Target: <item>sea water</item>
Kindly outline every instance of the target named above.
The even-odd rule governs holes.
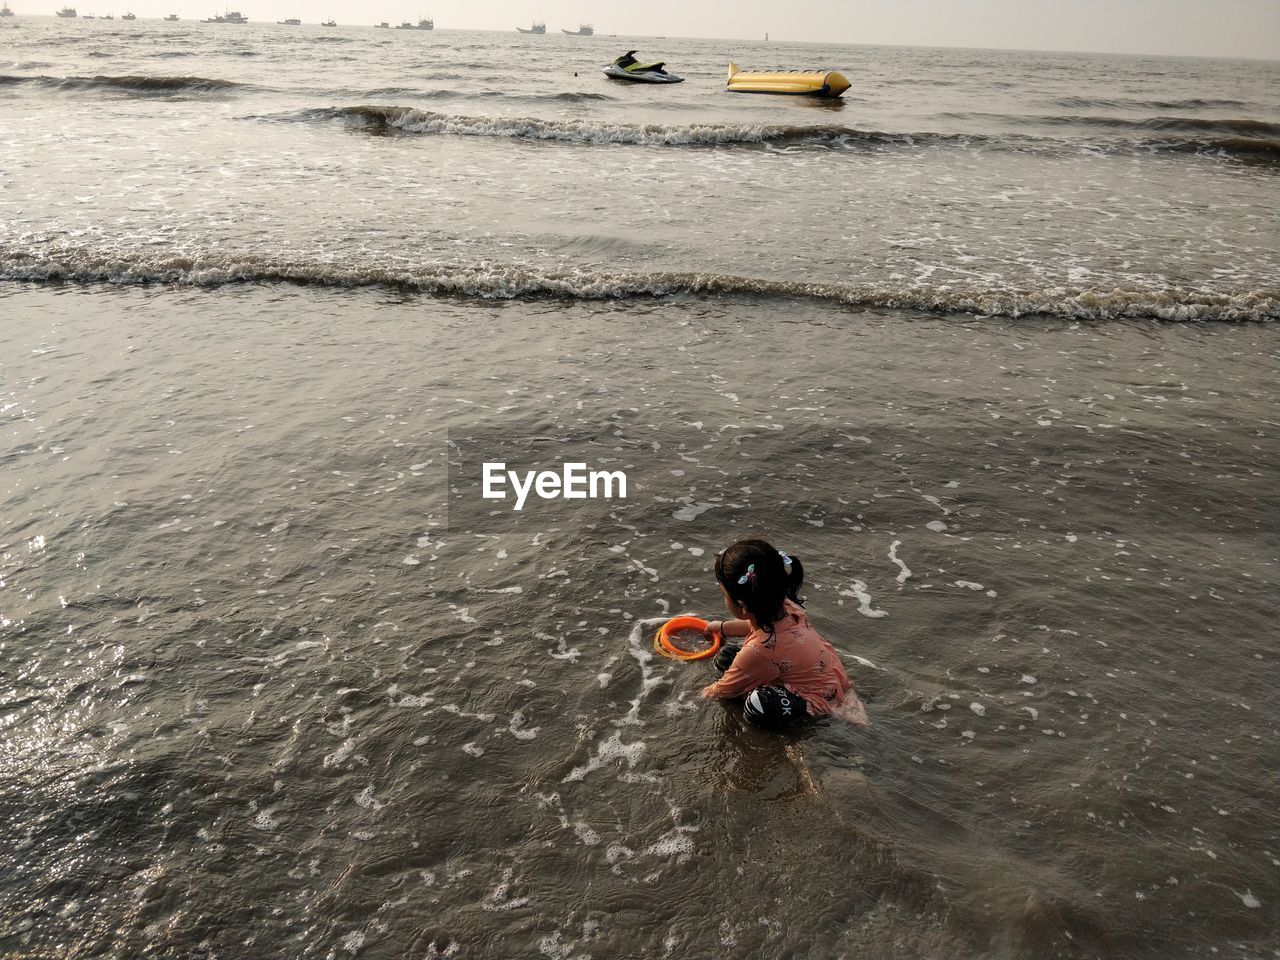
[[[28,957],[1272,956],[1279,947],[1280,827],[1276,812],[1277,287],[1280,66],[1264,62],[505,34],[20,18],[0,34],[0,561],[0,946]],[[711,561],[733,539],[756,534],[804,560],[809,617],[841,652],[873,722],[867,731],[832,721],[790,737],[765,736],[697,695],[712,668],[658,658],[651,637],[668,615],[724,616]],[[522,472],[575,461],[628,476],[626,499],[532,500],[519,514],[478,496],[479,462],[490,454]],[[750,69],[840,68],[854,85],[838,103],[729,95],[721,88],[728,58]],[[688,79],[659,89],[610,84],[599,67],[633,46]]]

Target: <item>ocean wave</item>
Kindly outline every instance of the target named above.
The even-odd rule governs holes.
[[[1150,132],[1200,134],[1280,139],[1280,123],[1250,118],[1232,118],[1165,116],[1133,118],[1099,115],[1044,115],[1004,114],[980,112],[941,113],[942,118],[969,121],[995,121],[1001,125],[1024,126],[1073,127],[1082,131],[1105,130],[1139,133]]]
[[[616,101],[620,98],[606,94],[587,92],[561,92],[552,94],[537,95],[539,99],[545,99],[568,102],[611,101]]]
[[[1030,118],[1012,118],[1031,122],[1087,128],[1100,128],[1117,130],[1175,132],[1258,138],[1280,138],[1280,124],[1271,122],[1246,118],[1222,118],[1163,116],[1135,119],[1087,115],[1083,116],[1057,116]]]
[[[1223,137],[1187,139],[1183,138],[1159,138],[1140,141],[1141,145],[1155,152],[1170,152],[1193,153],[1199,155],[1218,155],[1226,158],[1270,166],[1280,166],[1280,140],[1252,137]]]
[[[580,120],[454,115],[405,106],[363,105],[307,109],[293,114],[255,117],[259,119],[310,122],[345,122],[379,135],[395,134],[477,136],[575,144],[618,144],[668,147],[801,146],[828,149],[880,149],[952,147],[1058,153],[1066,151],[1116,153],[1149,152],[1193,153],[1257,163],[1280,163],[1280,126],[1258,121],[1196,121],[1186,118],[1167,118],[1161,122],[1134,124],[1134,132],[1157,133],[1186,132],[1187,136],[1136,136],[1102,139],[1096,137],[1064,138],[1011,134],[912,132],[908,133],[861,129],[835,124],[789,125],[711,123],[704,124],[632,123],[587,119]],[[1269,128],[1276,128],[1277,140],[1266,135]]]
[[[145,93],[150,92],[164,93],[185,92],[217,92],[228,91],[245,85],[236,82],[193,76],[150,76],[142,75],[75,77],[58,77],[40,76],[30,77],[3,75],[0,79],[0,84],[13,85],[24,84],[62,90],[108,90]]]
[[[1090,109],[1099,108],[1110,109],[1169,110],[1223,108],[1237,108],[1247,106],[1245,101],[1230,99],[1192,98],[1172,100],[1124,98],[1100,98],[1077,96],[1070,96],[1048,101],[1055,105],[1075,109]]]
[[[0,248],[0,282],[213,286],[284,283],[308,286],[350,288],[387,287],[418,294],[491,300],[526,298],[597,300],[691,296],[737,296],[757,299],[806,300],[851,308],[872,308],[999,317],[1047,317],[1091,321],[1125,319],[1255,322],[1280,320],[1280,288],[1230,294],[1180,288],[1164,290],[1064,287],[1017,290],[971,286],[923,287],[796,282],[708,272],[541,271],[514,265],[337,265],[327,262],[223,254],[206,256],[116,255],[76,249],[40,254]]]
[[[476,136],[551,141],[580,144],[620,144],[662,146],[718,146],[722,145],[804,143],[832,145],[859,143],[895,145],[984,141],[987,137],[952,134],[902,134],[858,129],[836,125],[698,124],[628,123],[586,119],[578,120],[452,115],[403,106],[364,105],[308,109],[296,114],[265,119],[313,121],[341,121],[358,124],[379,133],[396,132],[410,134]]]
[[[514,94],[504,90],[488,90],[449,88],[440,88],[431,90],[404,86],[394,86],[363,90],[332,90],[319,92],[338,97],[409,97],[420,100],[498,100],[532,104],[543,103],[616,102],[618,98],[606,94],[585,92],[557,92]],[[354,108],[388,110],[393,108]],[[435,80],[441,78],[433,76],[424,79]]]

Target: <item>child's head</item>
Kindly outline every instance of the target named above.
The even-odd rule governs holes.
[[[784,555],[762,539],[739,540],[717,556],[715,566],[716,577],[734,613],[739,616],[746,614],[761,628],[771,633],[774,623],[783,615],[783,603],[787,599],[800,603],[798,592],[803,580],[803,568],[798,558]]]

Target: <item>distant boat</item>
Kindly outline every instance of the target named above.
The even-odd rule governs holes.
[[[216,23],[221,24],[225,23],[244,24],[249,22],[248,18],[244,16],[238,11],[232,11],[222,15],[216,15],[212,18],[207,18],[202,22],[209,23]]]
[[[7,6],[7,2],[6,4],[0,5],[0,17],[10,17],[14,16],[13,11]]]
[[[389,28],[389,22],[383,21],[376,25],[377,28]]]
[[[546,32],[546,26],[544,22],[534,22],[530,29],[518,28],[517,29],[519,33],[524,34],[544,35]]]
[[[400,25],[395,29],[406,30],[421,30],[430,31],[434,29],[434,25],[433,18],[429,18],[420,19],[416,25],[406,21]]]
[[[324,21],[321,25],[325,27],[337,27],[336,21],[331,19],[327,21]]]
[[[562,33],[572,36],[592,36],[594,33],[594,26],[587,24],[580,24],[580,25],[577,31],[571,31],[562,28]]]
[[[280,25],[301,25],[302,20],[295,18],[290,18],[283,21],[276,22]]]
[[[121,17],[122,21],[133,21],[138,18],[132,12],[128,12]]]
[[[178,22],[180,18],[177,14],[170,14],[166,16],[165,15],[164,20],[168,22]]]
[[[77,15],[75,8],[69,7],[65,7],[56,13],[56,16],[60,18],[75,18]]]

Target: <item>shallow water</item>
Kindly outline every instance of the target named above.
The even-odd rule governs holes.
[[[1267,326],[999,322],[714,297],[645,303],[477,302],[266,286],[181,291],[11,286],[4,290],[3,459],[4,773],[0,824],[16,855],[1,889],[4,944],[27,956],[432,956],[710,955],[829,956],[1265,956],[1274,951],[1278,878],[1275,805],[1275,339]],[[842,652],[873,717],[870,731],[829,723],[790,740],[758,734],[695,696],[712,669],[653,657],[652,632],[668,613],[719,614],[713,552],[745,533],[763,533],[805,559],[809,615]],[[627,500],[481,505],[460,490],[488,437],[526,465],[583,457],[627,471]]]
[[[810,296],[841,303],[1014,316],[1276,319],[1280,246],[1273,210],[1280,155],[1280,65],[1271,62],[629,38],[528,37],[512,34],[153,22],[107,23],[19,17],[0,56],[0,220],[0,278],[205,284],[278,279],[342,286],[377,284],[489,297],[547,293],[579,297],[719,291]],[[837,102],[730,94],[722,88],[729,58],[752,70],[804,67],[844,70],[854,88]],[[687,80],[658,89],[607,80],[599,68],[630,45],[662,57]]]
[[[1276,601],[1280,238],[1273,215],[1280,128],[1277,63],[666,40],[18,18],[0,28],[0,836],[0,953],[26,957],[1119,957],[1273,957],[1280,954]],[[670,615],[723,616],[713,555],[741,535],[761,535],[804,560],[809,616],[842,653],[873,721],[868,731],[828,720],[787,739],[763,735],[697,695],[713,668],[655,657],[653,631]],[[574,464],[627,477],[626,496],[567,501],[481,497],[484,462],[526,472]],[[720,89],[729,56],[748,68],[839,67],[855,84],[839,104],[734,96]],[[617,87],[597,70],[629,46],[665,59],[687,82],[660,90]]]

